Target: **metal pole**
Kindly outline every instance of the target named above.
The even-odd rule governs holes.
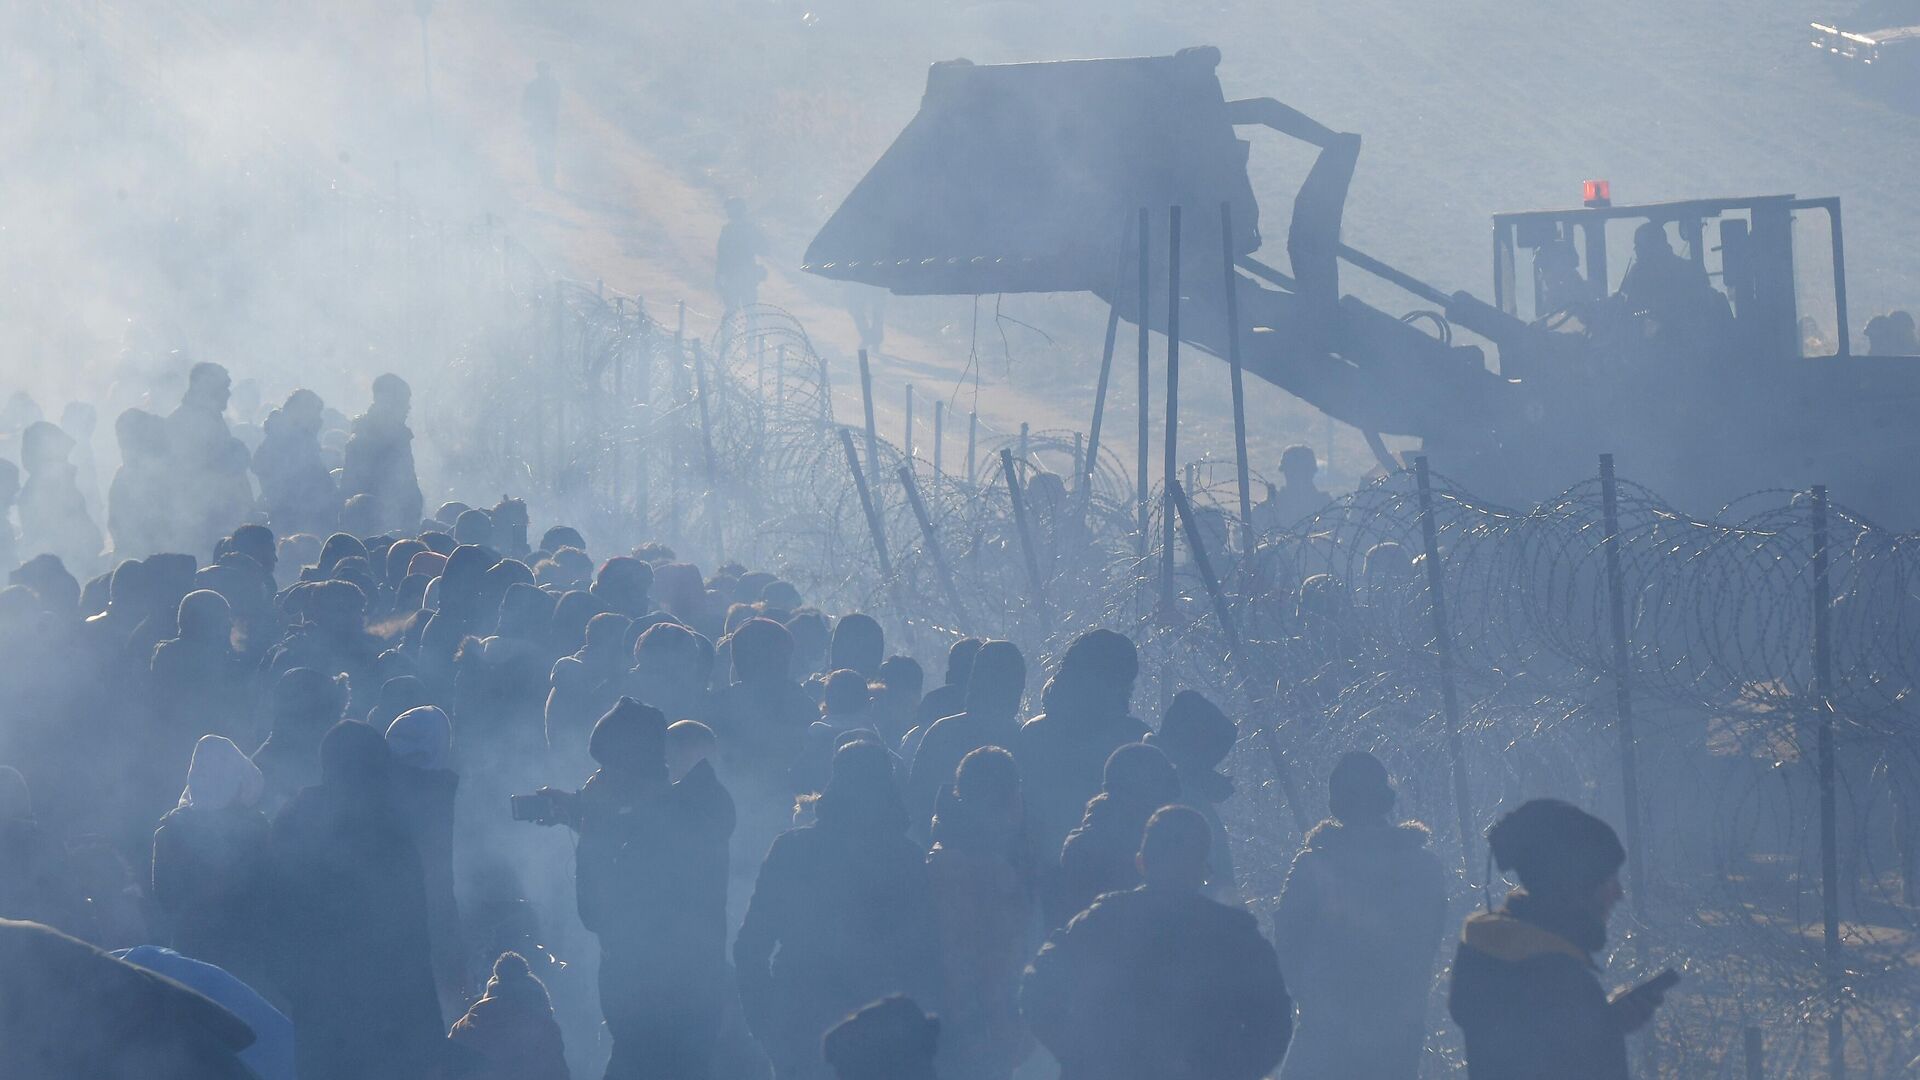
[[[1002,469],[1008,488],[1016,526],[1041,623],[1042,639],[1051,629],[1051,618],[1034,540],[1032,536],[1023,494],[1014,463],[1012,452],[1004,446],[1000,452]]]
[[[1030,425],[1023,421],[1020,426],[1017,457],[1021,461],[1026,463],[1029,459],[1029,443]]]
[[[858,351],[858,363],[865,424],[866,464],[868,470],[873,471],[878,469],[878,445],[872,382],[867,350],[863,348]]]
[[[1117,338],[1117,330],[1120,319],[1118,307],[1114,305],[1110,309],[1104,340],[1100,372],[1098,378],[1094,407],[1087,437],[1086,450],[1075,479],[1078,499],[1077,519],[1084,519],[1085,510],[1090,493],[1092,474],[1097,465],[1098,452]]]
[[[720,496],[709,406],[704,351],[697,341],[692,350],[698,409],[702,437],[704,470],[706,485],[706,507],[712,531],[716,561],[724,561],[724,537],[719,504]]]
[[[1843,1080],[1846,1072],[1844,1038],[1839,995],[1844,975],[1839,934],[1839,878],[1837,854],[1836,763],[1834,716],[1831,700],[1831,649],[1828,491],[1823,484],[1812,487],[1812,533],[1814,704],[1820,717],[1817,735],[1824,961],[1829,987],[1827,1030],[1828,1073],[1832,1080]]]
[[[933,478],[937,484],[941,476],[943,452],[945,404],[944,399],[936,398],[934,412]]]
[[[898,470],[898,477],[907,495],[911,509],[921,530],[928,554],[934,564],[940,584],[958,624],[965,625],[968,621],[963,603],[947,562],[936,530],[924,503],[912,470],[903,464]]]
[[[784,407],[785,399],[786,358],[787,354],[786,346],[782,345],[778,347],[776,354],[775,379],[775,393],[774,400],[777,407]]]
[[[910,461],[914,455],[914,389],[912,384],[908,383],[905,387],[904,416],[904,456]]]
[[[1072,460],[1073,474],[1077,480],[1083,474],[1085,447],[1082,433],[1076,430],[1073,434]]]
[[[1170,489],[1170,498],[1176,510],[1196,566],[1212,601],[1216,614],[1228,643],[1232,665],[1237,668],[1239,664],[1241,641],[1232,612],[1206,550],[1203,538],[1196,524],[1185,488],[1176,480]]]
[[[1608,583],[1617,733],[1619,741],[1624,821],[1627,836],[1629,889],[1635,915],[1646,919],[1645,894],[1648,883],[1645,873],[1636,747],[1630,677],[1630,654],[1625,601],[1626,586],[1619,561],[1620,542],[1614,455],[1603,453],[1600,457],[1603,521],[1603,549]]]
[[[893,581],[893,567],[887,545],[883,526],[878,514],[849,429],[841,427],[840,434],[847,463],[855,483],[856,491],[868,524],[878,563],[882,576],[891,585]]]
[[[1136,554],[1143,562],[1148,552],[1149,500],[1148,478],[1149,460],[1150,373],[1149,368],[1150,279],[1149,258],[1150,252],[1149,211],[1142,207],[1138,212],[1138,303],[1137,314],[1138,418],[1136,484],[1137,518]]]
[[[1166,344],[1166,395],[1163,440],[1163,487],[1169,494],[1177,482],[1177,435],[1178,413],[1181,217],[1181,208],[1176,205],[1169,208],[1168,253],[1168,303]],[[1164,616],[1171,613],[1174,601],[1174,516],[1169,505],[1163,507],[1160,596],[1161,611]]]
[[[971,485],[977,481],[976,450],[978,427],[978,419],[977,412],[970,411],[966,455],[966,472],[967,482]]]
[[[1473,829],[1466,759],[1459,727],[1459,703],[1454,679],[1452,641],[1446,613],[1443,572],[1440,559],[1428,461],[1424,454],[1415,459],[1421,526],[1425,551],[1429,604],[1432,617],[1451,765],[1463,867],[1471,878],[1473,849],[1476,843]]]
[[[1251,553],[1254,548],[1253,528],[1251,516],[1251,495],[1237,290],[1238,275],[1234,261],[1233,231],[1230,204],[1224,201],[1220,205],[1228,347],[1242,539],[1242,552]]]

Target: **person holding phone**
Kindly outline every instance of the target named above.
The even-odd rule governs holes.
[[[1559,799],[1534,799],[1502,817],[1487,834],[1493,859],[1502,872],[1513,871],[1520,881],[1497,910],[1473,915],[1466,921],[1452,971],[1448,1010],[1464,1032],[1471,1080],[1625,1080],[1630,1076],[1625,1036],[1646,1026],[1679,975],[1671,971],[1608,997],[1595,956],[1605,947],[1608,917],[1623,894],[1618,875],[1626,853],[1614,830],[1601,820]]]

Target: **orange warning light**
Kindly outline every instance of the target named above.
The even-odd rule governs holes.
[[[1593,208],[1607,207],[1611,205],[1610,181],[1604,179],[1590,179],[1583,182],[1583,201],[1585,206]]]

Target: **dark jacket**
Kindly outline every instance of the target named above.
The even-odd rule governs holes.
[[[1282,1074],[1288,1080],[1416,1078],[1427,1033],[1426,1018],[1434,961],[1443,933],[1446,905],[1444,871],[1428,847],[1429,832],[1418,823],[1345,825],[1330,818],[1309,832],[1305,848],[1295,857],[1274,916],[1275,945],[1300,1007],[1299,1027]]]
[[[447,769],[421,769],[395,764],[391,769],[394,805],[420,856],[426,889],[436,984],[443,989],[443,1000],[463,1000],[470,991],[465,959],[466,953],[455,889],[453,849],[456,799],[460,777]]]
[[[923,830],[934,812],[940,791],[953,783],[959,763],[970,751],[987,746],[998,746],[1011,750],[1019,738],[1020,724],[1016,717],[995,718],[967,711],[937,719],[922,737],[913,754],[911,770],[904,793],[916,827]]]
[[[277,984],[292,1007],[300,1075],[306,1080],[416,1080],[441,1052],[445,1029],[433,979],[429,908],[422,861],[403,821],[386,798],[334,790],[324,785],[302,790],[280,813],[273,825],[270,842],[273,900],[271,937]]]
[[[1292,1005],[1273,952],[1250,914],[1194,893],[1145,887],[1104,896],[1051,937],[1027,969],[1022,988],[1022,1010],[1033,1033],[1062,1063],[1061,1080],[1254,1080],[1269,1073],[1284,1056],[1291,1031]]]
[[[484,996],[472,1004],[450,1030],[449,1039],[478,1058],[474,1071],[465,1075],[471,1080],[569,1080],[562,1035],[548,998],[537,982],[523,978],[516,984],[493,981]]]
[[[1031,1052],[1033,1041],[1019,1013],[1018,994],[1021,971],[1030,955],[1035,903],[1023,831],[989,820],[949,795],[932,824],[933,846],[926,858],[939,935],[944,1005],[938,1049],[941,1075],[961,1079],[1008,1076]]]
[[[176,951],[249,979],[259,973],[259,918],[266,882],[269,823],[260,810],[239,806],[211,809],[187,805],[176,807],[161,820],[153,839],[152,878],[153,898],[171,926],[171,943]]]
[[[1081,824],[1068,835],[1059,854],[1060,875],[1047,899],[1049,926],[1061,926],[1103,894],[1131,889],[1141,884],[1136,860],[1147,821],[1160,806],[1103,792],[1088,802]]]
[[[904,821],[884,823],[823,817],[819,822],[783,833],[768,850],[733,951],[742,1001],[751,1028],[783,1077],[823,1075],[819,1044],[826,1030],[860,1007],[889,994],[904,993],[932,1007],[937,1000],[937,940],[924,851],[905,836]]]
[[[1464,1033],[1471,1080],[1626,1080],[1629,1074],[1624,1034],[1615,1021],[1589,950],[1576,942],[1593,943],[1594,935],[1586,921],[1516,891],[1497,912],[1476,914],[1466,921],[1453,966],[1448,1011]]]
[[[1035,852],[1050,862],[1069,832],[1080,822],[1088,801],[1101,791],[1103,771],[1108,757],[1120,746],[1141,740],[1150,730],[1143,722],[1124,714],[1038,714],[1023,724],[1013,748],[1028,800],[1028,824]]]

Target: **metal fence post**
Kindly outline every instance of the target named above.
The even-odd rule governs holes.
[[[1622,785],[1624,825],[1627,834],[1629,890],[1637,917],[1646,918],[1645,893],[1648,883],[1644,868],[1644,853],[1633,710],[1630,677],[1631,665],[1625,601],[1626,588],[1619,560],[1620,542],[1615,468],[1613,454],[1600,455],[1600,471],[1604,533],[1602,542],[1609,595],[1609,619],[1612,642],[1613,676]]]
[[[1163,487],[1169,494],[1178,481],[1177,440],[1179,373],[1181,208],[1177,205],[1169,207],[1168,254],[1168,310],[1167,321],[1165,422],[1163,436]],[[1174,604],[1174,514],[1170,503],[1163,508],[1160,596],[1160,605],[1163,616],[1170,615]]]
[[[1817,743],[1824,958],[1829,994],[1827,1026],[1828,1071],[1831,1080],[1843,1080],[1846,1074],[1844,1032],[1840,1004],[1844,973],[1839,932],[1839,889],[1834,715],[1831,700],[1831,585],[1830,581],[1828,492],[1824,484],[1812,487],[1811,512],[1812,540],[1814,705],[1818,712]]]
[[[1414,460],[1419,500],[1420,518],[1425,554],[1429,605],[1433,624],[1453,782],[1463,867],[1470,877],[1476,840],[1473,827],[1467,766],[1460,728],[1460,712],[1454,677],[1452,640],[1446,613],[1443,570],[1441,565],[1428,461],[1423,454]]]

